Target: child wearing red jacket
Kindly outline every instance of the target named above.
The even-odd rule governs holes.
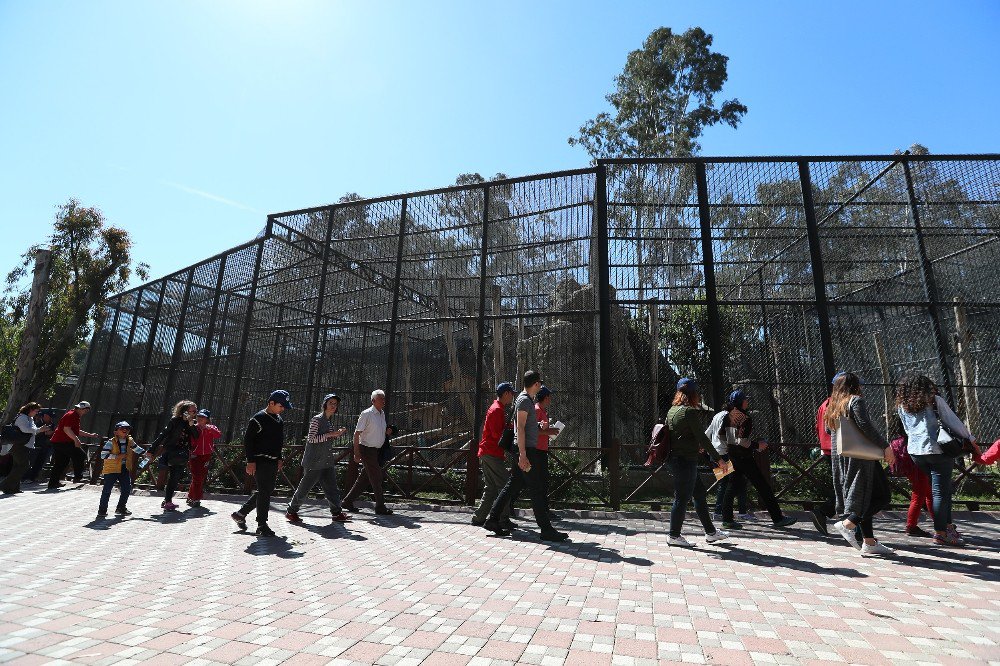
[[[996,463],[1000,458],[1000,439],[999,439],[993,443],[991,447],[984,452],[981,453],[977,450],[973,455],[974,460],[977,464],[984,465],[990,465]]]
[[[192,506],[200,506],[200,502],[203,496],[203,489],[216,441],[222,437],[222,433],[216,425],[211,424],[211,411],[202,408],[197,414],[197,422],[198,436],[192,440],[192,450],[189,465],[191,473],[191,479],[186,502]]]

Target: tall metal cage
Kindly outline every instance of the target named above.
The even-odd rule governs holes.
[[[247,243],[107,300],[77,393],[94,404],[92,428],[104,432],[121,416],[131,421],[144,441],[166,422],[171,404],[187,398],[211,409],[225,436],[208,484],[215,490],[243,489],[241,429],[275,387],[290,390],[296,407],[286,415],[290,452],[282,483],[296,483],[305,427],[326,392],[335,391],[344,398],[338,418],[350,426],[377,387],[387,391],[389,419],[398,429],[387,487],[399,497],[471,503],[478,493],[477,442],[494,386],[536,368],[555,393],[551,414],[568,425],[553,446],[550,494],[557,505],[612,507],[663,503],[671,480],[642,466],[650,426],[666,412],[679,376],[695,376],[713,408],[736,386],[750,393],[758,433],[772,444],[761,462],[784,503],[808,503],[823,496],[829,480],[818,461],[815,414],[838,368],[860,374],[871,411],[892,434],[892,387],[905,372],[925,372],[983,441],[1000,436],[1000,155],[914,155],[603,160],[588,168],[336,204],[270,215],[263,233]],[[996,472],[958,464],[959,496],[969,502],[998,503]],[[905,492],[906,480],[893,479],[897,492]],[[346,474],[349,456],[346,437],[342,447]]]

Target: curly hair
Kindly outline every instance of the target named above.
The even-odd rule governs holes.
[[[676,391],[675,395],[672,401],[672,406],[680,406],[701,407],[701,398],[700,393],[697,392],[690,394],[683,391]]]
[[[928,376],[913,374],[905,377],[897,384],[895,394],[896,405],[908,413],[914,414],[922,411],[932,404],[938,392],[937,386]]]
[[[181,417],[188,411],[190,407],[194,406],[197,407],[195,403],[189,400],[182,400],[173,406],[172,415],[174,418]]]

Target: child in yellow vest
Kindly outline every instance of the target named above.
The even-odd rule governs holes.
[[[110,439],[106,441],[100,454],[103,461],[103,488],[97,515],[98,519],[106,517],[110,496],[115,484],[119,483],[121,494],[115,511],[116,515],[124,517],[132,514],[125,506],[131,491],[131,478],[127,465],[129,451],[136,449],[137,445],[130,435],[131,427],[129,423],[122,421],[115,425],[114,434]]]

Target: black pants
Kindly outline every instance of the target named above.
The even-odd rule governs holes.
[[[19,443],[14,444],[10,452],[12,457],[12,467],[0,486],[0,490],[6,493],[13,493],[20,491],[20,483],[24,473],[28,470],[30,463],[29,453],[31,450],[27,448],[25,443]]]
[[[549,532],[553,530],[549,517],[548,505],[546,492],[547,488],[547,453],[529,447],[526,452],[531,468],[529,472],[524,472],[515,464],[511,476],[494,503],[487,520],[494,521],[499,519],[510,502],[512,497],[517,497],[525,487],[529,492],[535,520],[542,532]]]
[[[343,504],[350,504],[371,486],[377,508],[384,506],[384,501],[382,480],[383,470],[379,463],[379,453],[382,449],[361,445],[360,450],[363,469],[359,471],[354,484],[343,500]]]
[[[168,477],[165,489],[165,498],[166,502],[172,502],[172,499],[183,476],[186,466],[184,465],[169,465]]]
[[[734,501],[741,490],[745,492],[747,481],[754,486],[762,503],[767,510],[773,523],[781,520],[784,516],[769,484],[763,475],[754,458],[751,450],[747,449],[730,450],[730,459],[735,471],[729,476],[733,479],[727,486],[722,508],[723,520],[727,522],[733,522],[733,509]]]
[[[871,482],[872,483],[870,500],[861,514],[850,513],[846,516],[847,520],[860,526],[862,535],[867,538],[874,538],[873,525],[873,518],[875,514],[889,507],[891,500],[891,491],[885,471],[881,464],[873,461],[874,470]]]
[[[43,443],[40,443],[37,436],[34,451],[31,455],[31,465],[24,477],[25,480],[33,482],[37,480],[42,468],[49,460],[51,453],[51,445],[47,440]]]
[[[256,508],[258,525],[266,525],[270,506],[270,501],[275,487],[279,461],[267,459],[257,459],[255,471],[256,489],[238,512],[245,517]]]
[[[668,461],[668,466],[673,475],[674,489],[674,501],[671,509],[669,534],[673,537],[680,537],[688,502],[693,500],[697,516],[702,524],[706,534],[714,534],[716,530],[711,519],[707,497],[707,490],[698,473],[698,461],[672,457]]]
[[[72,442],[53,442],[52,465],[48,487],[52,488],[57,487],[64,475],[67,466],[72,462],[75,479],[81,479],[86,461],[86,453],[82,447],[78,447]]]

